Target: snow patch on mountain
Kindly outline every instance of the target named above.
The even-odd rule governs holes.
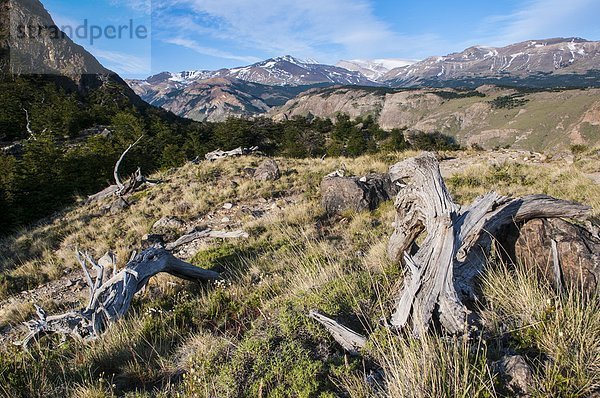
[[[342,60],[337,63],[336,66],[352,71],[361,73],[365,76],[374,81],[377,81],[387,73],[392,70],[398,68],[406,67],[418,62],[414,60],[398,59],[380,59],[368,60],[357,59],[353,60]]]

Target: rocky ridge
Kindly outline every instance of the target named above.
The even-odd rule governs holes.
[[[530,150],[561,150],[573,144],[594,146],[600,142],[600,122],[597,117],[600,106],[600,89],[529,92],[483,85],[475,91],[457,91],[450,89],[401,89],[337,87],[307,91],[279,108],[271,110],[269,115],[276,120],[283,120],[299,116],[311,115],[334,119],[338,113],[345,113],[354,119],[360,116],[372,115],[382,128],[388,130],[395,128],[441,133],[455,137],[460,144],[467,146],[476,144],[485,148],[506,147]]]

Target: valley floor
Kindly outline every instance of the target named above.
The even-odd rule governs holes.
[[[97,397],[128,396],[283,397],[468,396],[487,397],[508,395],[492,363],[508,352],[524,356],[533,371],[528,392],[534,396],[586,397],[600,392],[600,304],[597,296],[587,298],[575,293],[559,297],[522,264],[513,269],[497,264],[482,277],[484,330],[477,341],[432,336],[421,341],[389,334],[380,322],[388,317],[395,289],[402,281],[403,270],[385,257],[395,210],[390,202],[375,211],[327,218],[320,205],[319,184],[324,176],[342,167],[355,176],[387,171],[389,166],[416,153],[370,155],[354,159],[277,159],[283,176],[276,182],[254,181],[245,170],[259,165],[261,158],[246,157],[188,165],[152,176],[165,182],[134,195],[131,207],[111,215],[110,201],[73,207],[43,224],[23,230],[0,243],[0,395]],[[207,240],[181,247],[175,255],[201,267],[223,271],[224,281],[202,286],[160,275],[135,300],[130,314],[94,343],[51,340],[25,353],[12,344],[27,333],[21,323],[35,316],[34,302],[41,305],[49,314],[83,306],[88,293],[73,251],[78,247],[98,258],[111,249],[122,267],[146,234],[161,233],[171,240],[196,227],[248,231],[250,238],[235,241]],[[455,200],[465,204],[491,189],[514,197],[537,192],[592,205],[595,216],[600,216],[600,150],[578,154],[548,155],[513,151],[446,153],[440,166]],[[319,310],[374,338],[363,358],[348,358],[322,328],[306,316],[312,310]],[[160,229],[153,225],[167,216],[178,220]]]

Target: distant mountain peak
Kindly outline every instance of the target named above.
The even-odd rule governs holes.
[[[288,62],[293,64],[304,65],[315,64],[319,64],[318,62],[310,59],[304,60],[294,57],[290,55],[285,55],[283,56],[275,57],[261,63],[272,61],[277,62]]]

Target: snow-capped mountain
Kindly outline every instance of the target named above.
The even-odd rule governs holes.
[[[263,113],[275,106],[281,105],[303,91],[320,86],[344,85],[372,86],[377,84],[360,73],[335,66],[324,65],[312,60],[300,60],[290,56],[269,59],[249,66],[213,71],[200,70],[175,73],[165,72],[150,77],[144,80],[129,80],[128,83],[138,95],[151,104],[162,107],[179,115],[199,120],[221,120],[231,115],[246,116]]]
[[[213,71],[200,70],[194,71],[187,71],[176,73],[166,72],[150,77],[143,82],[153,85],[158,84],[167,84],[177,89],[198,81],[214,78],[236,79],[253,83],[275,86],[302,86],[318,84],[347,85],[377,85],[360,73],[335,66],[325,65],[312,60],[300,60],[291,56],[284,56],[267,60],[247,66]]]
[[[373,60],[342,60],[337,63],[336,66],[352,71],[359,72],[368,78],[374,81],[377,81],[382,78],[385,74],[394,69],[409,66],[417,62],[416,60],[393,59],[377,59]]]
[[[320,86],[328,86],[449,87],[469,87],[474,88],[487,84],[536,88],[567,87],[600,87],[600,43],[576,38],[562,39],[555,39],[528,41],[501,48],[477,46],[443,57],[431,57],[419,62],[395,59],[341,61],[336,66],[324,65],[314,61],[303,61],[290,56],[274,58],[243,67],[213,71],[200,70],[175,73],[164,72],[143,80],[129,80],[129,84],[140,97],[152,104],[170,110],[177,114],[200,120],[220,120],[232,115],[252,115],[265,112],[306,90]]]
[[[207,79],[193,78],[189,75],[163,73],[152,77],[144,81],[135,80],[127,82],[142,99],[151,104],[162,108],[184,117],[199,121],[221,121],[231,116],[240,116],[249,117],[265,113],[273,107],[282,105],[302,92],[320,85],[302,86],[276,86],[259,84],[228,77],[212,77]]]
[[[600,42],[593,42],[578,38],[556,38],[554,39],[528,41],[511,45],[501,48],[478,46],[471,47],[459,53],[455,53],[442,57],[431,57],[412,65],[394,69],[384,75],[380,80],[394,86],[429,85],[443,85],[445,81],[459,84],[466,79],[474,79],[474,84],[481,84],[480,79],[503,79],[508,83],[517,83],[519,79],[542,79],[554,78],[558,75],[579,75],[600,69]]]
[[[320,64],[313,61],[303,61],[290,56],[286,56],[269,59],[249,66],[218,71],[215,73],[215,77],[227,77],[234,78],[250,82],[268,85],[287,85],[292,86],[309,85],[323,83],[347,85],[374,85],[374,83],[360,73],[335,66]]]

